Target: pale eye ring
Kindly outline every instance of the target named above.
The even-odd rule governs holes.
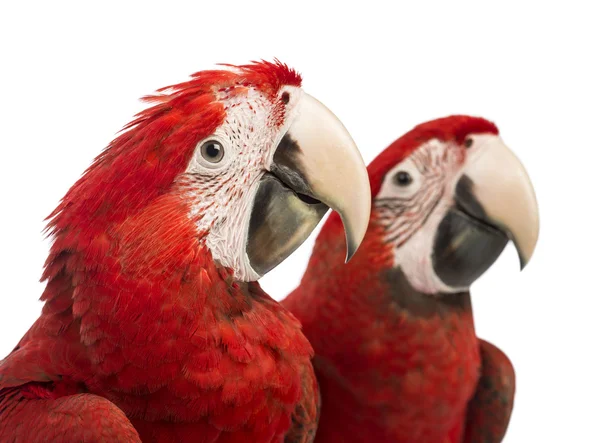
[[[402,170],[402,171],[397,172],[394,177],[394,181],[398,186],[405,187],[410,185],[413,181],[413,179],[411,175],[406,171]]]
[[[202,156],[207,162],[215,164],[220,162],[224,158],[225,152],[223,145],[219,141],[215,140],[208,140],[202,144],[200,151]]]

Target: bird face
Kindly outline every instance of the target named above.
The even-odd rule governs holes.
[[[264,90],[258,85],[245,83],[232,85],[217,92],[214,100],[224,111],[222,122],[207,135],[196,141],[194,151],[185,171],[177,179],[183,198],[190,202],[190,214],[204,243],[216,261],[233,270],[236,278],[245,281],[256,280],[289,256],[309,235],[330,207],[339,212],[346,225],[349,257],[356,250],[366,230],[370,205],[370,194],[367,173],[361,157],[351,137],[340,121],[322,104],[295,85],[284,84],[276,90]]]
[[[510,239],[514,242],[524,267],[533,253],[538,236],[539,220],[535,193],[524,167],[502,141],[494,125],[482,119],[460,116],[455,116],[420,125],[400,139],[383,153],[380,161],[388,165],[385,171],[375,168],[376,189],[373,199],[373,221],[382,234],[383,241],[392,255],[394,266],[401,268],[415,289],[426,294],[463,292],[495,262]],[[381,178],[376,178],[377,172],[381,173]]]

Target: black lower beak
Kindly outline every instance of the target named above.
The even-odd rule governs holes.
[[[330,207],[308,194],[313,194],[299,158],[301,154],[298,143],[287,133],[279,144],[274,156],[271,173],[266,173],[262,178],[255,198],[250,220],[246,251],[252,268],[260,275],[264,275],[278,265],[305,241],[318,224]]]
[[[448,212],[440,224],[436,236],[432,258],[434,269],[439,278],[447,285],[454,288],[467,288],[487,270],[492,266],[507,245],[509,238],[505,232],[491,223],[487,217],[484,210],[472,193],[472,181],[464,175],[458,183],[456,189],[455,204]]]
[[[273,174],[267,173],[262,178],[255,198],[250,220],[246,250],[250,264],[255,272],[260,275],[264,275],[280,263],[301,245],[315,228],[328,210],[328,206],[307,195],[297,193]]]

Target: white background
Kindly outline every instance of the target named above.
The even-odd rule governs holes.
[[[0,253],[0,357],[8,353],[39,314],[42,285],[38,282],[48,246],[41,233],[45,218],[92,160],[143,105],[136,99],[160,87],[187,79],[187,75],[220,62],[243,63],[253,59],[278,57],[304,74],[304,89],[328,105],[350,130],[368,162],[389,143],[420,122],[454,113],[480,115],[496,121],[503,137],[527,167],[538,194],[542,222],[539,246],[528,268],[519,274],[516,252],[509,246],[498,262],[473,288],[477,333],[501,347],[515,364],[518,380],[516,403],[506,442],[599,442],[600,393],[598,256],[600,245],[597,212],[600,172],[599,113],[600,49],[599,14],[591,2],[484,2],[411,2],[411,6],[365,1],[358,4],[318,2],[317,6],[304,0],[292,3],[164,2],[160,7],[121,1],[118,7],[100,1],[96,7],[56,2],[3,2],[0,8]],[[297,284],[311,250],[313,238],[262,281],[264,288],[276,298],[282,298]]]

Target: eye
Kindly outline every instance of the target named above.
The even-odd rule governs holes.
[[[469,137],[465,139],[464,144],[466,148],[470,148],[473,144],[473,139],[470,137]]]
[[[281,96],[281,99],[284,104],[288,104],[290,99],[290,96],[288,92],[284,92]]]
[[[400,186],[405,187],[411,184],[413,181],[412,177],[408,172],[404,171],[399,171],[399,172],[395,174],[394,179],[395,183]]]
[[[209,162],[214,164],[219,163],[223,159],[224,155],[224,149],[221,143],[215,140],[210,140],[203,143],[201,147],[201,154],[204,159]]]

